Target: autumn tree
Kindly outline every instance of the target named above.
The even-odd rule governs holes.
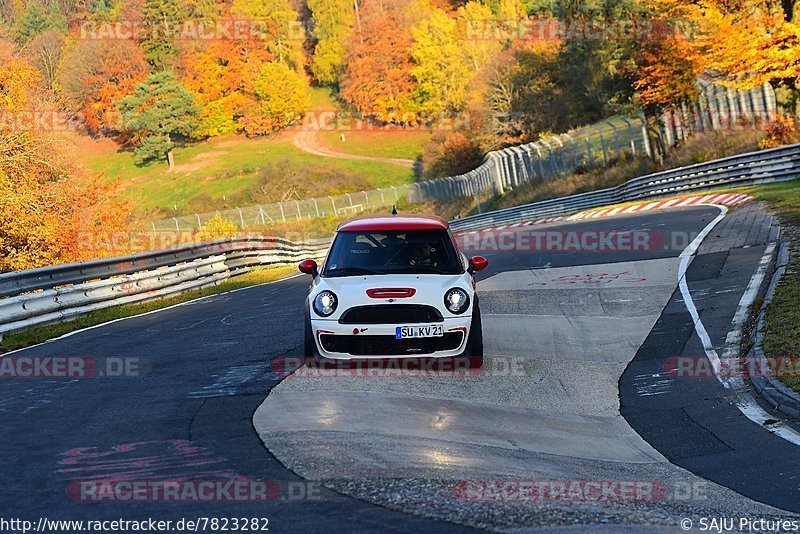
[[[24,13],[16,24],[16,40],[23,45],[36,36],[48,29],[55,29],[63,33],[67,31],[67,20],[57,3],[52,3],[34,0],[26,2]]]
[[[30,41],[26,47],[26,52],[31,62],[38,70],[45,88],[51,91],[54,87],[65,41],[64,35],[56,29],[48,29],[35,37]]]
[[[500,53],[502,46],[500,39],[493,38],[492,31],[495,27],[495,16],[490,8],[482,2],[475,0],[471,0],[457,10],[457,35],[467,59],[469,69],[474,72],[478,72],[482,68],[490,63],[490,61]]]
[[[174,167],[173,151],[176,138],[180,136],[187,137],[192,136],[197,128],[199,112],[192,94],[178,82],[170,72],[163,71],[150,76],[129,96],[120,101],[119,105],[125,128],[135,133],[135,140],[138,144],[135,154],[140,163],[153,159],[166,158],[170,168]]]
[[[697,96],[699,92],[696,80],[702,72],[702,67],[690,42],[680,34],[675,34],[663,40],[653,41],[645,44],[637,55],[638,67],[634,84],[640,102],[649,116],[665,108],[689,101]]]
[[[413,94],[419,110],[425,113],[437,113],[462,110],[466,101],[466,89],[470,72],[467,57],[457,34],[456,21],[451,18],[442,9],[435,9],[430,16],[422,20],[412,29],[413,43],[411,49],[411,55],[416,65],[411,69],[411,73],[417,84]]]
[[[259,75],[253,83],[251,98],[245,107],[242,125],[245,132],[249,135],[259,135],[268,134],[299,122],[310,104],[307,80],[301,75],[290,69],[288,65],[278,62],[272,62],[263,66]]]
[[[337,84],[344,68],[343,62],[344,58],[346,41],[352,30],[355,18],[354,4],[352,0],[308,0],[308,7],[311,12],[313,24],[313,35],[316,41],[311,62],[311,71],[320,83],[327,84]]]
[[[220,39],[218,40],[198,42],[184,50],[181,59],[182,82],[197,98],[197,102],[201,106],[199,127],[197,132],[198,136],[213,136],[226,134],[242,129],[239,124],[248,100],[248,93],[261,73],[261,68],[273,59],[273,55],[256,40],[244,40]]]
[[[298,14],[289,0],[233,0],[231,12],[236,18],[245,18],[255,22],[259,31],[259,36],[265,47],[278,61],[286,64],[292,69],[298,72],[302,71],[304,67],[304,57],[303,44],[305,37],[305,32],[298,18]]]
[[[716,75],[719,84],[736,89],[750,89],[769,82],[777,90],[786,89],[794,95],[788,100],[796,102],[800,77],[800,27],[794,20],[796,10],[792,2],[782,2],[776,5],[758,2],[724,2],[720,0],[708,0],[699,4],[688,0],[650,0],[647,5],[653,13],[657,13],[663,20],[677,21],[681,37],[676,37],[681,56],[688,60],[699,72],[710,71]],[[669,83],[661,78],[668,75],[676,57],[668,55],[664,58],[652,57],[651,79],[644,78],[638,85],[640,92],[659,87],[669,88]],[[663,71],[664,76],[657,78],[652,75]]]
[[[341,97],[362,113],[373,114],[379,120],[386,122],[394,121],[413,108],[413,94],[416,84],[411,72],[413,65],[410,53],[413,42],[411,27],[426,11],[418,7],[412,9],[411,2],[404,0],[366,0],[361,7],[361,31],[356,30],[349,38],[345,60],[345,69],[341,82]]]
[[[187,18],[187,9],[182,0],[145,0],[142,15],[142,21],[145,27],[145,34],[142,41],[145,57],[156,71],[167,69],[173,65],[178,55],[176,40],[180,32],[180,26]]]
[[[127,210],[126,204],[109,200],[113,184],[87,179],[74,164],[75,156],[64,151],[62,141],[55,139],[51,132],[13,130],[0,122],[0,272],[10,271],[84,260],[128,251],[106,246],[87,246],[90,237],[99,233],[127,235]],[[38,106],[29,90],[38,82],[37,70],[25,60],[13,55],[9,47],[0,41],[0,113],[20,111]],[[125,240],[115,240],[117,246]]]
[[[56,85],[74,110],[81,113],[88,129],[93,132],[116,131],[119,125],[120,117],[117,102],[131,93],[137,85],[147,77],[148,67],[141,50],[134,41],[124,40],[99,41],[95,40],[78,40],[67,46],[63,56]]]

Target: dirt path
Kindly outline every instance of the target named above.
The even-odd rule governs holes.
[[[303,128],[296,133],[293,138],[293,144],[299,149],[318,156],[344,159],[365,160],[371,160],[403,166],[409,168],[413,168],[415,161],[406,159],[374,157],[350,154],[337,151],[326,145],[318,138],[318,130]]]

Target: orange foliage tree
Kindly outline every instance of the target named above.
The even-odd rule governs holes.
[[[410,52],[413,41],[411,29],[416,20],[408,0],[367,0],[362,3],[360,17],[360,27],[350,37],[345,58],[345,69],[341,82],[341,97],[360,112],[375,115],[380,121],[391,122],[412,108],[411,103],[414,90],[416,86],[411,70],[413,65]]]
[[[120,118],[117,102],[132,92],[148,75],[148,67],[141,49],[133,40],[79,40],[72,43],[62,59],[62,67],[58,83],[59,88],[72,105],[73,109],[81,113],[87,127],[91,132],[112,131],[118,129]]]
[[[127,205],[110,200],[113,185],[85,179],[71,162],[75,159],[62,150],[63,141],[56,133],[18,129],[13,121],[0,123],[0,272],[38,267],[52,264],[76,261],[125,252],[125,239],[106,239],[101,242],[95,239],[100,232],[106,235],[127,235]],[[14,113],[38,107],[29,91],[38,78],[35,68],[12,53],[12,49],[0,42],[0,113]]]
[[[648,0],[652,12],[665,21],[675,22],[678,33],[662,43],[656,54],[644,55],[646,66],[636,86],[645,99],[658,102],[671,100],[671,95],[683,92],[688,74],[709,71],[718,75],[720,85],[738,89],[750,89],[766,83],[788,86],[796,89],[800,80],[800,26],[791,20],[791,14],[771,9],[767,3],[730,2],[723,0]]]
[[[259,41],[221,39],[209,41],[201,41],[186,49],[182,55],[180,63],[181,78],[185,87],[195,94],[201,106],[200,127],[197,135],[206,136],[222,135],[240,130],[239,121],[248,102],[247,93],[253,85],[258,77],[262,67],[274,59],[272,55]]]

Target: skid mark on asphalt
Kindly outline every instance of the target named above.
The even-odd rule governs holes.
[[[24,414],[29,412],[49,405],[53,403],[57,400],[61,393],[78,383],[81,380],[53,380],[41,381],[35,379],[36,383],[20,392],[14,391],[6,396],[0,397],[0,412],[6,412]]]
[[[227,370],[225,374],[221,376],[216,376],[217,380],[213,383],[203,387],[199,390],[193,391],[188,394],[188,398],[208,398],[230,396],[251,393],[256,393],[264,390],[263,386],[259,387],[258,381],[265,376],[267,370],[265,365],[252,365],[233,367]]]

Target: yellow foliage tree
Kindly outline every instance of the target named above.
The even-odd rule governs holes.
[[[83,260],[127,252],[127,205],[110,200],[113,185],[85,179],[61,148],[63,142],[46,132],[15,129],[13,125],[0,123],[0,272],[18,270]],[[28,91],[37,78],[34,67],[21,59],[9,54],[9,48],[0,45],[0,73],[0,112],[11,113],[37,107]]]
[[[216,214],[205,223],[195,235],[195,241],[199,242],[227,238],[235,237],[239,231],[237,226],[231,221],[222,217],[221,215]]]

